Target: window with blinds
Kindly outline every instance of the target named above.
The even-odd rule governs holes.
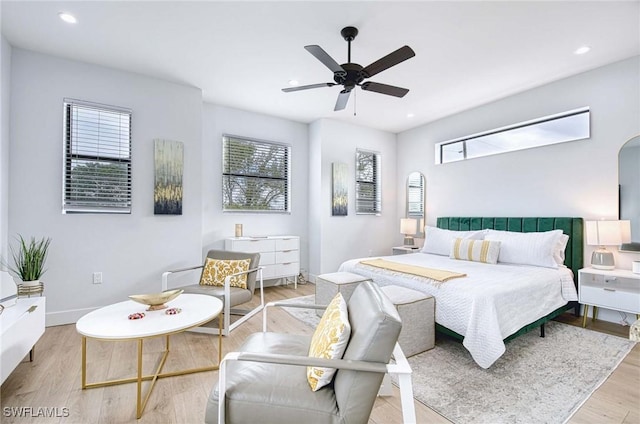
[[[64,99],[64,150],[63,213],[131,213],[131,110],[70,99]]]
[[[361,150],[356,150],[356,214],[377,214],[381,213],[381,185],[380,156],[378,153]]]
[[[288,213],[290,209],[290,146],[285,144],[257,140],[227,135],[223,135],[223,211],[255,211]]]
[[[424,186],[424,178],[422,174],[418,172],[414,172],[409,175],[407,183],[407,217],[412,218],[417,218],[419,219],[424,218],[424,195],[425,191]]]

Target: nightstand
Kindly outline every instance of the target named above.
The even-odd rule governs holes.
[[[586,324],[589,306],[593,306],[593,320],[596,320],[598,307],[624,312],[636,314],[636,318],[640,320],[640,274],[636,274],[628,270],[614,269],[616,270],[601,270],[590,268],[584,268],[579,271],[579,277],[578,281],[579,303],[584,304],[583,328]]]
[[[392,254],[394,255],[398,255],[411,253],[415,253],[420,251],[420,247],[418,246],[399,246],[397,247],[393,247],[392,250]]]

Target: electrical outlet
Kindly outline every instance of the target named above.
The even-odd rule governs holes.
[[[102,284],[102,272],[94,272],[93,275],[93,284]]]

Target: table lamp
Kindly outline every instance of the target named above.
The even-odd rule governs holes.
[[[414,241],[413,237],[416,233],[417,220],[412,218],[402,218],[401,221],[400,232],[405,235],[404,242],[404,246],[414,246]]]
[[[630,221],[626,220],[621,221],[615,220],[603,220],[599,221],[586,221],[586,240],[588,245],[600,246],[592,253],[591,266],[596,269],[611,270],[615,269],[615,263],[613,253],[607,250],[605,246],[619,246],[630,241]]]

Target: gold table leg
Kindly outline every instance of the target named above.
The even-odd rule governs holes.
[[[582,326],[584,328],[586,327],[587,317],[588,315],[589,305],[584,304],[584,310]]]
[[[140,419],[148,401],[157,379],[162,378],[202,372],[218,370],[222,359],[222,329],[223,327],[222,314],[218,316],[219,322],[218,349],[218,363],[215,365],[189,369],[162,373],[163,368],[169,353],[170,341],[170,335],[166,335],[165,348],[160,362],[154,374],[152,375],[143,375],[143,339],[137,339],[138,344],[137,361],[137,373],[136,377],[127,378],[103,381],[101,382],[87,383],[87,336],[82,336],[82,351],[81,380],[82,389],[96,388],[136,382],[137,387],[136,406],[136,418]],[[152,380],[143,400],[142,395],[142,382]]]

